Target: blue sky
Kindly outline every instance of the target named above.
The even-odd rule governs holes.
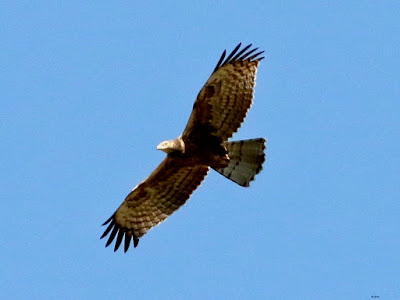
[[[0,88],[1,92],[0,127],[0,217],[1,221],[0,278],[2,299],[137,299],[370,299],[373,295],[385,299],[400,299],[400,158],[400,22],[398,1],[255,1],[248,3],[241,1],[194,1],[190,2],[132,1],[18,1],[2,3],[0,11]],[[100,226],[114,211],[133,187],[148,176],[165,155],[155,147],[160,141],[178,136],[185,126],[196,95],[210,74],[224,49],[231,50],[238,42],[251,43],[265,50],[266,57],[259,66],[254,104],[244,124],[233,139],[264,137],[268,139],[267,159],[263,171],[247,190],[212,172],[185,206],[142,238],[137,248],[115,253],[99,238],[104,229]]]

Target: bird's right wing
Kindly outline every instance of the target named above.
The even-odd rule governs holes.
[[[144,181],[134,188],[117,210],[103,225],[109,224],[101,238],[103,238],[110,233],[106,247],[117,237],[114,249],[116,252],[125,236],[124,247],[124,252],[128,250],[132,238],[135,247],[137,246],[140,237],[144,235],[147,231],[165,219],[184,204],[188,199],[192,193],[201,183],[207,174],[209,167],[201,165],[189,165],[179,158],[172,158],[167,156],[154,172]]]
[[[240,50],[241,44],[239,44],[225,59],[226,51],[224,51],[212,74],[199,93],[193,107],[193,109],[187,125],[182,135],[183,140],[200,141],[202,136],[212,135],[224,141],[231,137],[233,133],[237,131],[244,119],[252,103],[257,69],[259,63],[264,57],[259,56],[265,51],[256,52],[258,48],[251,49],[251,44]]]

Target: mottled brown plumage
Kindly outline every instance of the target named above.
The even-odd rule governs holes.
[[[131,241],[137,246],[140,238],[150,229],[165,219],[185,203],[193,192],[201,183],[207,174],[210,167],[241,186],[248,186],[250,181],[261,171],[264,160],[265,138],[233,142],[226,141],[237,131],[243,121],[252,103],[257,67],[262,57],[258,56],[264,52],[256,52],[257,48],[250,50],[251,44],[240,50],[240,43],[225,60],[225,51],[224,51],[212,74],[199,93],[193,106],[193,110],[186,127],[181,136],[174,140],[162,142],[157,148],[167,153],[167,157],[147,179],[134,188],[114,214],[103,224],[108,226],[101,238],[110,235],[105,246],[109,246],[116,237],[114,252],[118,249],[124,238],[124,252],[128,250]]]

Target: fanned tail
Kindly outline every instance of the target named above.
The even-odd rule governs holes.
[[[228,155],[230,159],[227,167],[214,170],[236,183],[244,187],[248,187],[250,182],[255,179],[254,178],[262,169],[262,165],[265,160],[265,155],[264,151],[266,148],[266,140],[263,138],[254,139],[231,142],[226,142],[224,145],[228,151]]]

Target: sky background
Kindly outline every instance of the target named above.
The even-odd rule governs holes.
[[[168,1],[71,1],[3,1],[0,6],[0,140],[0,243],[0,293],[3,299],[370,299],[400,299],[400,32],[400,1],[236,1]],[[112,214],[133,187],[148,176],[165,155],[155,148],[160,141],[178,136],[186,124],[196,95],[209,76],[224,49],[231,50],[240,42],[251,43],[266,51],[258,71],[254,105],[234,139],[264,137],[268,139],[267,159],[263,171],[247,190],[212,172],[183,208],[142,238],[137,248],[125,253],[104,247],[106,241],[98,239],[105,229],[100,225]]]

